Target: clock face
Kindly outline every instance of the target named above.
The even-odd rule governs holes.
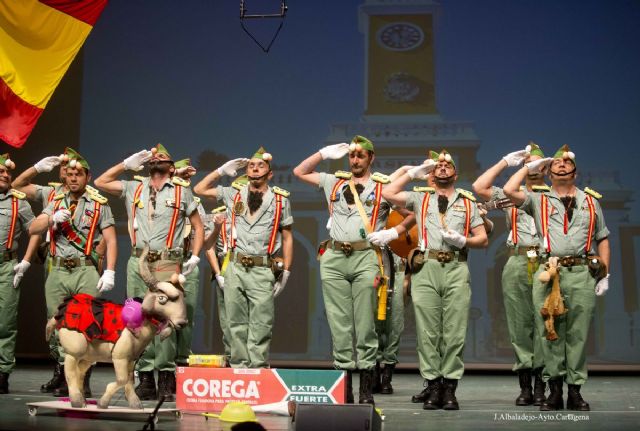
[[[394,51],[406,51],[414,49],[421,45],[424,40],[424,33],[420,27],[414,24],[406,22],[397,22],[395,23],[388,24],[379,29],[377,36],[378,43],[385,48]]]

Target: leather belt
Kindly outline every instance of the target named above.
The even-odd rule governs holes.
[[[93,266],[94,264],[92,260],[88,258],[77,258],[79,257],[74,258],[68,257],[70,258],[58,257],[52,257],[52,266],[57,267],[62,267],[70,271],[75,268],[82,266]]]
[[[588,258],[581,256],[558,256],[558,265],[566,267],[571,267],[581,265],[587,265],[589,261]],[[547,263],[550,256],[546,256],[541,263]]]
[[[14,251],[6,250],[0,253],[0,263],[4,263],[12,260],[17,258],[17,251]]]
[[[441,263],[448,263],[456,260],[459,262],[467,262],[467,255],[466,251],[454,252],[456,251],[451,251],[431,250],[431,249],[424,253],[426,258],[436,260]]]
[[[232,252],[230,256],[230,260],[237,263],[241,264],[244,268],[250,268],[255,266],[262,267],[270,267],[272,259],[268,256],[256,256],[244,255],[240,253],[236,252]]]
[[[352,242],[347,242],[332,240],[330,240],[327,245],[327,247],[337,251],[342,251],[346,256],[350,256],[354,251],[361,251],[373,248],[368,241],[364,240]]]
[[[533,251],[535,251],[539,257],[539,253],[538,251],[539,247],[537,246],[519,246],[517,247],[509,247],[509,256],[519,255],[526,256],[527,256],[528,252]]]
[[[146,260],[151,263],[161,260],[182,261],[184,257],[184,251],[180,247],[175,249],[167,250],[149,250],[147,255]],[[139,257],[143,254],[143,249],[137,248],[132,248],[132,256]]]

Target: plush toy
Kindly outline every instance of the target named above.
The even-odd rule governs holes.
[[[560,277],[557,257],[551,257],[545,267],[545,271],[541,272],[538,278],[543,283],[547,283],[552,282],[552,287],[551,291],[545,300],[540,312],[545,320],[545,327],[547,332],[546,339],[553,342],[559,338],[555,330],[554,321],[555,317],[561,316],[567,312],[560,289]]]

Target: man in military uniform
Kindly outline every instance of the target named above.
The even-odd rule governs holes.
[[[54,316],[64,297],[81,293],[97,296],[101,292],[110,291],[114,286],[116,256],[117,256],[115,224],[107,199],[88,186],[91,177],[89,163],[80,155],[75,153],[66,166],[66,181],[67,191],[56,195],[30,227],[30,234],[41,234],[48,230],[50,241],[51,268],[45,284],[45,295],[48,317]],[[95,249],[103,237],[106,245],[107,267],[103,274],[99,274],[98,267],[99,256]],[[68,390],[65,379],[53,392],[55,396],[68,396]],[[64,351],[59,345],[58,356],[60,363],[64,363]],[[90,393],[88,376],[85,380],[85,393]]]
[[[319,256],[324,303],[333,342],[334,367],[347,372],[347,403],[353,403],[352,374],[354,370],[360,370],[359,402],[373,404],[373,377],[378,347],[378,338],[375,330],[377,295],[376,283],[383,270],[379,252],[367,238],[367,234],[380,230],[386,225],[390,205],[382,196],[382,187],[389,179],[381,174],[371,172],[371,165],[375,158],[374,144],[365,137],[356,135],[350,144],[343,143],[326,146],[303,161],[294,169],[294,175],[305,182],[323,189],[329,208],[329,221],[327,226],[331,239],[321,244]],[[338,160],[345,156],[349,157],[350,172],[339,171],[334,174],[315,171],[316,166],[323,160]],[[398,232],[394,228],[385,234],[397,238]]]
[[[464,371],[463,355],[471,294],[467,261],[468,248],[485,248],[488,243],[487,235],[473,196],[469,192],[453,187],[458,179],[454,160],[445,149],[438,153],[432,151],[429,159],[419,166],[412,168],[389,185],[383,192],[383,196],[394,204],[415,211],[419,235],[419,248],[409,259],[411,271],[411,292],[416,321],[417,347],[421,375],[426,381],[426,388],[420,396],[424,399],[423,408],[457,410],[459,406],[455,394],[458,382]],[[427,179],[428,175],[432,175],[434,187],[417,187],[411,192],[402,191],[406,184],[413,179]]]
[[[601,270],[608,271],[610,258],[609,232],[598,200],[601,196],[596,192],[587,188],[580,190],[575,184],[577,173],[575,154],[565,145],[556,152],[554,157],[531,161],[513,175],[504,187],[505,194],[521,209],[534,218],[541,243],[542,262],[553,256],[559,257],[560,269],[560,288],[568,311],[555,319],[555,327],[559,338],[553,342],[542,338],[544,362],[544,379],[548,381],[550,394],[540,407],[542,411],[563,409],[563,380],[568,384],[567,409],[587,411],[591,408],[580,394],[581,387],[587,380],[586,352],[588,331],[594,311],[596,296],[602,296],[608,289],[608,273],[602,278],[590,272],[590,264],[598,265],[590,258],[596,252],[604,266]],[[537,190],[526,193],[520,189],[520,184],[528,176],[548,169],[551,187],[541,187]],[[538,274],[546,268],[541,264],[534,278],[533,291],[534,310],[540,310],[552,286],[538,280]],[[545,336],[544,321],[540,313],[536,313],[536,324],[540,338]]]
[[[229,234],[230,247],[222,266],[227,268],[223,273],[224,303],[231,340],[230,365],[235,368],[254,368],[269,367],[268,358],[274,319],[274,298],[280,294],[288,281],[293,255],[292,217],[288,191],[276,187],[271,187],[269,183],[273,176],[271,168],[272,155],[261,148],[249,159],[233,159],[207,175],[194,189],[197,194],[220,201],[232,211],[229,221]],[[212,186],[223,175],[234,176],[243,166],[247,166],[248,185],[239,190],[233,187]],[[276,260],[276,255],[282,247],[282,260]]]
[[[9,394],[9,377],[15,366],[15,348],[17,333],[17,316],[20,291],[19,282],[29,267],[40,240],[38,235],[31,235],[26,252],[22,260],[18,264],[17,257],[18,242],[22,234],[27,232],[34,218],[30,205],[25,200],[25,194],[16,190],[10,189],[12,176],[11,172],[15,166],[8,154],[2,154],[0,158],[0,245],[1,249],[0,254],[0,394]]]
[[[96,187],[110,194],[116,195],[124,199],[128,215],[128,224],[132,247],[132,253],[127,265],[127,297],[143,297],[148,289],[139,273],[138,260],[145,246],[149,247],[148,259],[150,270],[159,281],[169,281],[172,275],[181,271],[186,276],[197,267],[203,240],[203,225],[188,182],[173,175],[175,167],[170,155],[163,145],[159,144],[151,150],[142,150],[132,155],[108,170],[95,180]],[[174,331],[163,343],[157,335],[149,345],[136,364],[140,382],[135,391],[142,400],[151,400],[163,395],[168,402],[174,399],[175,388],[176,335]],[[194,233],[191,257],[184,262],[183,239],[187,218]],[[148,161],[150,177],[135,176],[133,180],[121,180],[117,178],[127,170],[140,171]],[[154,370],[158,370],[158,386],[156,391]]]
[[[506,242],[510,257],[502,271],[502,291],[510,339],[517,359],[512,369],[518,373],[521,392],[514,403],[519,406],[540,405],[544,400],[545,384],[542,378],[543,360],[539,334],[535,333],[534,322],[537,311],[534,307],[532,294],[533,276],[539,267],[540,241],[533,218],[523,211],[516,208],[506,196],[502,189],[492,185],[506,167],[517,167],[527,162],[545,158],[542,151],[535,143],[530,143],[525,150],[509,153],[479,177],[473,184],[473,191],[484,200],[493,202],[504,211],[509,232]],[[525,193],[544,185],[544,176],[540,171],[526,176]],[[535,384],[532,392],[532,371],[535,378]]]

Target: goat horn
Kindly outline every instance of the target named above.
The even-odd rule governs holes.
[[[150,291],[155,291],[158,281],[151,273],[146,259],[149,251],[149,246],[146,244],[139,258],[139,269],[140,275],[144,282],[148,287]]]

